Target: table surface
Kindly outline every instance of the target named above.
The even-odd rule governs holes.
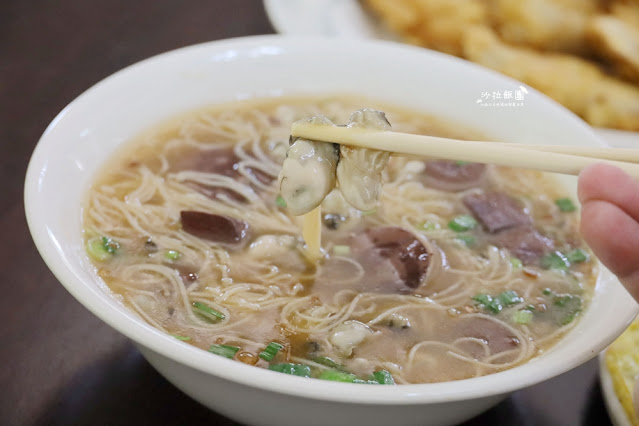
[[[236,424],[189,399],[154,371],[127,339],[96,318],[70,296],[49,271],[35,249],[27,229],[22,200],[23,181],[30,154],[46,126],[64,106],[90,86],[117,70],[158,53],[196,43],[225,38],[274,32],[259,0],[135,0],[67,0],[63,2],[5,0],[0,3],[0,222],[4,243],[0,245],[0,263],[2,294],[0,298],[0,423],[6,425],[74,425],[205,424],[232,425]],[[515,393],[501,404],[466,424],[471,425],[610,425],[600,391],[596,360],[591,361],[557,378]]]

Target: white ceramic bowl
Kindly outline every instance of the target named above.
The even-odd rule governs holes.
[[[248,425],[292,424],[323,425],[454,424],[475,415],[500,401],[510,392],[558,375],[590,359],[620,334],[636,314],[637,306],[609,272],[603,271],[597,283],[594,300],[573,331],[544,356],[522,366],[493,375],[454,382],[389,387],[358,385],[303,379],[252,367],[216,356],[172,338],[143,323],[108,294],[84,252],[81,233],[81,209],[84,196],[96,170],[120,144],[166,118],[197,107],[239,99],[292,94],[358,94],[443,116],[480,130],[495,138],[526,143],[549,143],[596,146],[601,143],[583,122],[555,103],[530,89],[520,107],[493,107],[477,104],[482,92],[517,90],[521,84],[456,58],[416,48],[389,43],[265,36],[215,42],[185,48],[143,61],[109,77],[78,97],[54,119],[38,143],[27,172],[25,188],[25,205],[30,230],[42,257],[61,283],[94,314],[133,340],[153,366],[176,386],[206,406]],[[574,178],[566,183],[574,190]]]

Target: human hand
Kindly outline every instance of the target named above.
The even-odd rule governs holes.
[[[639,302],[639,183],[618,168],[601,163],[586,167],[580,174],[578,184],[578,196],[582,205],[581,216],[581,232],[585,240],[599,260],[614,273],[632,296]]]

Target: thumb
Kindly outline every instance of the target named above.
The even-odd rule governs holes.
[[[595,164],[584,169],[579,176],[578,189],[579,200],[582,204],[581,217],[581,232],[585,240],[602,263],[614,273],[634,298],[639,302],[639,183],[618,168],[603,164]]]

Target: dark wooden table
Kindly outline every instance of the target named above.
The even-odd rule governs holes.
[[[26,226],[22,200],[23,181],[29,156],[45,127],[63,107],[88,87],[121,68],[153,55],[191,44],[225,38],[273,32],[260,1],[256,0],[111,0],[107,1],[87,0],[44,1],[40,0],[1,0],[0,7],[0,234],[0,425],[185,425],[189,424],[230,425],[235,423],[206,409],[184,395],[155,372],[128,340],[97,319],[70,296],[48,270],[35,249]],[[596,363],[592,361],[566,374],[515,394],[468,425],[609,425],[600,391]]]

